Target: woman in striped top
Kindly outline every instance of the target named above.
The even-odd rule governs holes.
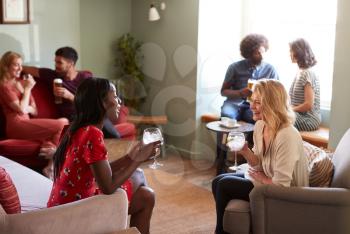
[[[300,131],[313,131],[319,128],[321,122],[320,105],[320,87],[318,79],[312,68],[317,62],[309,44],[305,39],[298,39],[290,43],[290,54],[292,62],[298,64],[299,69],[291,86],[289,93],[291,100],[291,104],[296,115],[295,127]]]

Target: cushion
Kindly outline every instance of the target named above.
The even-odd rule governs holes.
[[[310,187],[329,187],[331,182],[334,171],[334,167],[333,164],[328,156],[326,156],[313,163],[313,166],[311,171],[309,175],[309,183]]]
[[[21,208],[19,199],[17,191],[9,175],[4,168],[0,167],[0,203],[3,208],[6,212],[8,214],[12,214],[19,213],[21,212]]]
[[[6,139],[8,140],[4,140],[0,141],[0,154],[5,156],[12,157],[24,157],[30,155],[36,154],[37,155],[39,151],[41,143],[38,141],[29,140],[11,139]]]
[[[250,232],[250,207],[249,202],[243,200],[233,199],[228,204],[225,209],[225,211],[223,219],[223,226],[225,231],[231,233],[249,234]]]
[[[54,103],[54,98],[52,90],[48,89],[47,84],[37,80],[37,82],[32,91],[32,93],[34,97],[38,112],[37,116],[34,118],[58,118],[57,108],[56,107]]]
[[[124,122],[126,123],[123,123],[115,125],[116,130],[117,130],[123,140],[124,139],[132,140],[136,138],[136,134],[137,134],[136,128],[134,124],[128,122]]]
[[[21,213],[25,212],[39,209],[46,208],[53,182],[49,179],[38,173],[7,158],[0,156],[0,164],[11,176],[13,183],[17,190],[20,202],[21,208]],[[27,182],[30,180],[30,183]]]
[[[1,104],[0,105],[0,139],[5,138],[6,134],[6,119],[4,114],[3,111]]]
[[[339,142],[335,150],[334,154],[332,158],[332,163],[334,164],[335,168],[335,169],[331,184],[331,187],[338,188],[345,188],[350,189],[350,152],[349,148],[350,136],[350,129],[348,129]]]
[[[310,187],[329,187],[331,181],[333,176],[334,170],[334,166],[331,160],[332,154],[327,154],[324,150],[304,141],[303,143],[304,147],[304,151],[308,161],[309,177],[309,183]]]

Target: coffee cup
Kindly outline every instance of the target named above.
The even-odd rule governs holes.
[[[228,117],[221,117],[221,123],[222,125],[230,128],[234,127],[237,123],[237,120],[236,119],[232,119]]]
[[[56,78],[55,80],[54,78],[53,84],[54,90],[59,87],[62,87],[63,82],[62,79],[58,78]],[[61,104],[62,102],[62,97],[54,95],[54,100],[55,104]]]

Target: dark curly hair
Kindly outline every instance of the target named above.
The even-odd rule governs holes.
[[[305,69],[309,68],[313,66],[317,63],[317,61],[311,48],[310,45],[305,39],[299,38],[289,43],[290,47],[290,49],[293,53],[293,56],[296,60],[299,67]]]
[[[269,47],[268,40],[264,35],[258,34],[250,34],[246,36],[245,36],[241,42],[240,45],[240,51],[242,56],[246,59],[248,59],[252,57],[253,53],[257,50],[262,46],[264,47],[266,51],[267,51]]]

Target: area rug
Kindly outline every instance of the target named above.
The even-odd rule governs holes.
[[[210,191],[192,184],[188,182],[181,176],[174,175],[160,170],[154,170],[146,168],[145,171],[149,186],[153,188],[156,194],[156,204],[151,223],[151,234],[201,234],[214,233],[216,216],[215,213],[215,205],[214,200]]]

